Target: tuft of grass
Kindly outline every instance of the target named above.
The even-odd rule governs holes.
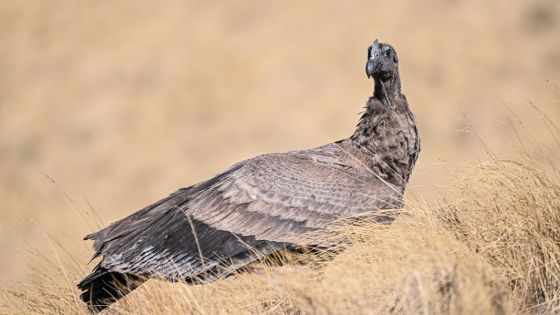
[[[460,194],[446,207],[441,208],[434,213],[442,222],[443,226],[472,251],[485,258],[508,285],[511,294],[523,310],[529,312],[560,311],[560,180],[557,173],[547,173],[531,163],[523,163],[512,161],[494,161],[478,165],[466,172],[456,190]]]

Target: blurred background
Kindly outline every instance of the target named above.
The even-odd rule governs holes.
[[[260,154],[314,147],[350,136],[373,86],[364,73],[367,48],[375,38],[393,44],[399,55],[403,89],[415,114],[422,139],[422,151],[406,197],[410,199],[426,199],[453,174],[448,167],[485,159],[489,150],[505,160],[518,149],[531,151],[534,140],[556,148],[559,142],[549,132],[560,119],[560,1],[527,1],[441,0],[396,2],[382,1],[159,1],[53,0],[49,1],[5,0],[0,2],[0,272],[0,284],[31,279],[34,273],[29,255],[36,249],[47,254],[58,245],[85,262],[91,254],[89,242],[80,241],[85,234],[122,217],[176,190],[214,175],[237,161]]]

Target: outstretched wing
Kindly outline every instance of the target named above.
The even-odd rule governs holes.
[[[180,279],[190,281],[197,277],[202,277],[208,280],[230,273],[238,267],[289,244],[302,244],[301,234],[322,228],[337,218],[369,210],[400,207],[401,195],[388,185],[365,176],[353,166],[332,162],[327,155],[321,155],[319,151],[302,151],[282,154],[269,154],[239,163],[227,171],[205,182],[179,191],[98,232],[86,237],[95,241],[94,246],[97,256],[104,256],[99,266],[107,270],[138,275],[163,277],[172,280]]]

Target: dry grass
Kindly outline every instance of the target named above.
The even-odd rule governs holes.
[[[560,312],[560,179],[557,174],[546,173],[536,166],[519,162],[493,160],[468,169],[461,174],[458,184],[447,190],[445,200],[425,204],[411,203],[391,226],[373,223],[370,216],[336,226],[322,237],[340,247],[338,254],[327,253],[304,256],[303,260],[288,262],[280,267],[263,262],[250,271],[206,286],[192,286],[168,283],[152,280],[115,305],[109,312],[123,313],[162,314],[166,313],[243,314],[267,313],[274,314],[359,314],[382,313],[409,314],[494,314]],[[44,314],[60,312],[86,313],[86,309],[77,299],[78,293],[73,285],[83,273],[61,265],[56,259],[47,264],[42,256],[43,263],[39,266],[43,274],[35,285],[2,290],[2,313],[33,313]]]

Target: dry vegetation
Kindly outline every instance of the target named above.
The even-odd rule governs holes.
[[[255,265],[252,270],[209,285],[193,286],[166,283],[152,280],[115,305],[110,312],[121,313],[164,314],[168,313],[241,314],[269,313],[274,314],[359,314],[382,313],[409,314],[475,314],[560,313],[560,178],[557,173],[544,171],[530,162],[493,160],[463,171],[457,184],[447,189],[445,200],[433,203],[410,203],[392,225],[375,224],[370,216],[364,216],[335,226],[321,237],[338,246],[337,254],[329,252],[293,257],[282,257],[286,264],[279,266],[265,262]],[[53,247],[47,258],[41,255],[37,281],[33,285],[1,289],[2,313],[36,313],[43,314],[59,312],[87,313],[84,305],[77,300],[78,293],[73,284],[83,275],[80,266],[67,263],[71,255]]]
[[[407,191],[407,206],[392,225],[376,225],[366,217],[343,227],[338,226],[323,236],[339,245],[340,252],[289,258],[283,267],[264,262],[250,271],[204,287],[150,281],[110,310],[119,313],[388,313],[417,314],[560,313],[560,178],[557,161],[560,157],[560,134],[555,126],[560,120],[560,2],[553,0],[507,1],[284,1],[202,2],[175,0],[85,1],[68,0],[34,1],[0,1],[0,250],[0,313],[86,313],[74,284],[89,271],[90,246],[81,237],[181,187],[209,177],[237,161],[262,153],[313,147],[349,136],[372,86],[363,73],[365,46],[375,37],[393,44],[399,52],[403,89],[415,113],[423,143],[421,156]]]

